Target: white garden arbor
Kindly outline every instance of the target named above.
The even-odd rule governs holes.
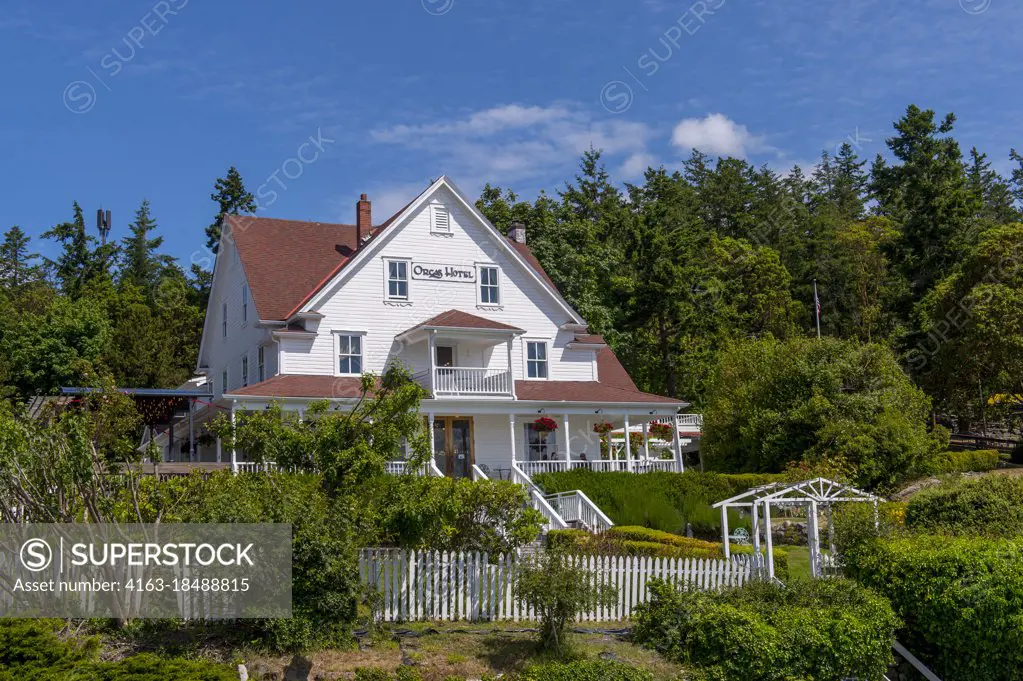
[[[771,483],[750,489],[743,493],[717,503],[713,507],[721,510],[722,522],[722,536],[725,557],[730,558],[728,512],[729,508],[746,508],[752,513],[752,539],[754,554],[761,555],[761,520],[763,525],[767,554],[766,561],[769,578],[774,579],[773,544],[771,528],[771,505],[781,507],[806,506],[808,510],[807,534],[811,555],[811,565],[813,576],[818,577],[822,575],[822,560],[819,531],[819,512],[827,512],[831,551],[834,555],[832,511],[834,504],[849,502],[867,502],[873,504],[876,525],[879,497],[846,484],[822,478],[812,480],[794,483]]]

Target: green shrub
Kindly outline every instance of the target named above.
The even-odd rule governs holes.
[[[994,475],[970,479],[961,479],[923,490],[909,501],[906,512],[906,524],[911,530],[936,533],[1013,537],[1023,535],[1023,478]]]
[[[545,649],[560,650],[565,641],[565,628],[581,614],[599,606],[611,607],[617,600],[617,589],[611,585],[594,583],[592,573],[582,566],[573,563],[564,552],[556,550],[546,550],[527,560],[518,573],[514,589],[516,597],[528,605],[540,616],[539,643]]]
[[[686,537],[650,528],[631,526],[615,526],[606,532],[604,535],[627,541],[653,542],[665,545],[687,549],[704,549],[710,551],[721,551],[721,544],[716,544],[708,541]]]
[[[1000,453],[996,450],[978,450],[974,451],[943,452],[925,460],[921,465],[918,474],[923,476],[975,472],[987,472],[996,468],[1000,460]]]
[[[906,624],[899,639],[945,681],[985,681],[1023,679],[1023,541],[927,536],[913,537],[864,542],[844,554],[846,574],[888,598]]]
[[[554,549],[559,549],[568,552],[586,552],[590,547],[593,535],[585,530],[577,529],[567,529],[565,530],[553,530],[548,532],[547,537],[547,547]]]
[[[230,666],[183,659],[166,659],[150,654],[137,655],[115,662],[98,661],[99,637],[63,637],[58,635],[64,623],[56,620],[30,620],[2,619],[0,623],[0,681],[65,681],[69,679],[88,679],[92,681],[236,681],[238,675]]]
[[[572,471],[540,474],[534,477],[535,482],[550,493],[580,489],[609,516],[616,525],[646,527],[683,535],[687,523],[691,525],[695,535],[712,539],[720,536],[720,511],[713,509],[712,504],[756,486],[785,479],[783,475],[703,473],[695,470],[679,473],[660,472],[643,474],[617,472],[597,472],[586,469],[576,469]],[[750,520],[735,511],[729,511],[730,528],[744,527],[750,530]]]
[[[706,677],[723,681],[784,681],[795,679],[881,678],[891,658],[891,646],[898,621],[888,602],[846,579],[796,581],[786,588],[765,581],[719,592],[683,591],[658,580],[651,585],[651,600],[637,608],[634,640],[655,649],[676,662],[697,667]]]
[[[518,677],[521,681],[653,681],[653,676],[650,672],[617,661],[587,660],[588,661],[552,662],[527,667]]]

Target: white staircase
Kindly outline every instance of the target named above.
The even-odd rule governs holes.
[[[573,529],[582,529],[589,532],[598,533],[610,529],[615,524],[580,490],[546,495],[517,464],[513,462],[511,476],[513,481],[526,487],[530,495],[530,504],[544,516],[545,520],[543,535],[552,530]]]

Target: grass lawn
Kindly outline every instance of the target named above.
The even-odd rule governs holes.
[[[808,546],[794,546],[786,545],[779,548],[784,548],[788,555],[788,567],[790,579],[808,579],[812,576],[811,571],[810,550]]]
[[[359,649],[322,651],[312,655],[313,677],[320,673],[353,671],[357,668],[377,668],[392,672],[404,661],[416,665],[426,681],[440,681],[449,677],[477,679],[487,675],[505,674],[521,670],[528,665],[552,660],[614,658],[627,664],[649,670],[658,679],[677,679],[683,667],[663,660],[657,653],[629,643],[623,625],[606,624],[570,635],[569,648],[563,657],[542,654],[538,651],[528,624],[510,623],[480,624],[417,624],[388,626],[380,635],[360,640]],[[254,670],[281,673],[290,659],[263,657],[245,661],[251,674]]]

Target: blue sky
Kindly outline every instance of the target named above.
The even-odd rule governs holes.
[[[648,163],[676,167],[692,145],[785,169],[793,163],[806,165],[847,139],[867,158],[884,151],[884,138],[908,103],[958,114],[957,133],[965,148],[976,144],[1006,171],[1009,146],[1023,147],[1020,41],[1023,5],[1007,0],[764,0],[642,1],[378,0],[374,2],[298,2],[167,0],[0,2],[0,47],[4,101],[0,141],[0,229],[17,224],[34,236],[69,217],[72,199],[81,202],[91,225],[97,207],[113,210],[115,235],[122,236],[140,199],[149,198],[170,252],[184,262],[205,260],[203,230],[213,216],[212,182],[235,164],[254,193],[262,185],[261,215],[351,223],[359,192],[369,192],[378,221],[416,194],[430,179],[446,173],[473,196],[485,182],[509,186],[530,199],[540,188],[554,190],[573,173],[579,154],[591,144],[603,148],[616,180],[635,180]]]

